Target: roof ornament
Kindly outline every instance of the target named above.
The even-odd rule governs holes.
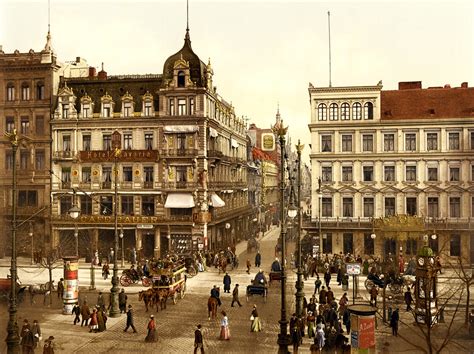
[[[185,41],[189,41],[190,43],[189,26],[189,0],[186,0],[187,9],[186,7],[187,23],[186,30]]]
[[[47,52],[51,52],[53,51],[51,41],[50,24],[50,0],[48,0],[48,29],[46,45],[45,44],[44,51]]]

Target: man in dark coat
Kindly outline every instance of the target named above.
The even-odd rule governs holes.
[[[218,306],[220,306],[222,304],[220,298],[220,293],[219,288],[214,285],[210,293],[211,297],[216,298],[218,302]]]
[[[326,285],[326,287],[329,287],[329,285],[331,278],[331,274],[329,270],[329,269],[325,272],[324,277],[324,278]]]
[[[409,287],[407,287],[407,291],[404,294],[404,296],[405,302],[407,306],[406,311],[410,311],[411,309],[411,305],[413,301],[413,298]]]
[[[224,290],[225,293],[230,293],[231,282],[231,278],[229,274],[227,273],[226,273],[223,278]]]
[[[88,325],[88,322],[90,318],[91,314],[89,307],[86,301],[84,301],[82,306],[81,309],[81,313],[82,317],[81,328],[84,324],[87,328]]]
[[[331,291],[331,287],[328,287],[328,289],[326,293],[326,302],[331,305],[334,300],[334,294],[332,290]]]
[[[81,311],[80,307],[77,302],[72,309],[72,314],[75,315],[74,322],[73,321],[74,325],[75,325],[80,322],[80,317]]]
[[[326,298],[327,292],[324,286],[322,286],[322,288],[320,292],[319,293],[319,303],[322,304],[326,304]]]
[[[32,332],[28,323],[28,322],[25,323],[28,325],[24,325],[21,332],[21,337],[22,353],[27,354],[34,353],[34,349],[35,345],[34,336]]]
[[[238,307],[242,307],[242,306],[239,300],[239,284],[236,284],[234,288],[233,293],[232,292],[233,298],[231,303],[231,307],[235,306],[234,305],[234,302],[238,302],[236,303],[240,306]]]
[[[133,330],[133,333],[137,333],[136,329],[134,325],[134,321],[132,305],[128,305],[127,318],[126,322],[126,326],[124,330],[124,332],[128,332],[127,331],[130,326]]]
[[[62,299],[63,298],[64,286],[64,279],[62,278],[60,278],[60,282],[59,280],[57,288],[57,293],[58,299]]]
[[[261,262],[261,255],[259,251],[257,251],[257,253],[255,257],[255,267],[260,268]]]
[[[119,294],[119,305],[120,313],[124,313],[126,312],[127,304],[127,300],[128,298],[124,291],[124,289],[122,288],[120,293]]]
[[[399,316],[399,312],[398,307],[392,314],[390,321],[390,325],[392,328],[392,333],[394,336],[398,336],[398,328]]]
[[[198,323],[197,328],[195,331],[194,350],[194,354],[196,354],[198,350],[199,348],[201,352],[201,354],[204,354],[203,340],[203,336],[201,330],[201,325],[199,324]]]

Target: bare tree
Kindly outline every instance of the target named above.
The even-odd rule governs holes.
[[[448,263],[452,268],[455,274],[456,274],[456,278],[462,282],[466,292],[465,320],[465,325],[467,326],[469,322],[469,317],[470,295],[470,288],[474,283],[474,274],[471,267],[467,257],[460,256],[456,257],[454,261],[448,261]]]
[[[53,288],[53,280],[52,273],[53,269],[57,268],[56,262],[58,261],[59,257],[57,250],[49,250],[46,255],[42,257],[40,263],[39,262],[40,267],[42,267],[48,269],[49,279],[49,289],[48,289],[50,294],[49,299],[50,305],[52,305],[52,293],[54,289]]]

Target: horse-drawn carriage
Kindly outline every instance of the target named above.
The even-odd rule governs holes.
[[[176,305],[178,294],[180,298],[184,298],[185,294],[186,286],[186,268],[185,264],[179,264],[171,268],[163,269],[159,272],[160,274],[153,275],[153,288],[167,291],[169,297],[173,297],[173,303]]]
[[[268,290],[267,286],[263,284],[251,284],[247,286],[246,293],[246,300],[248,301],[250,296],[257,295],[263,296],[264,300],[264,302],[266,302]]]
[[[144,287],[148,287],[152,284],[152,280],[148,277],[144,276],[143,274],[141,275],[136,271],[134,272],[130,269],[124,269],[120,278],[120,282],[121,286],[125,287],[129,286],[133,284],[137,284],[141,279],[142,284]]]
[[[282,274],[281,271],[271,271],[269,274],[269,284],[271,285],[273,281],[281,281]]]
[[[377,278],[374,274],[369,274],[364,283],[365,287],[369,293],[371,291],[372,287],[377,286],[381,288],[385,286],[394,294],[401,294],[403,291],[403,287],[408,287],[412,285],[415,281],[415,277],[410,275],[404,275],[393,278],[387,279],[386,281],[382,278]]]
[[[9,278],[0,278],[0,300],[4,300],[2,299],[8,300],[10,295],[11,289],[11,279]],[[22,302],[27,286],[22,286],[17,280],[16,284],[17,302],[20,303]]]

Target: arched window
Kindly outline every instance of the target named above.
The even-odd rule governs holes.
[[[322,121],[326,121],[327,119],[327,108],[326,104],[322,103],[318,105],[318,120]]]
[[[178,74],[178,87],[185,87],[185,73],[183,71],[179,71]]]
[[[37,100],[41,100],[45,99],[45,86],[43,82],[38,82],[36,88],[36,98]]]
[[[9,101],[14,101],[15,99],[15,87],[13,83],[8,83],[7,86],[7,95],[6,100]]]
[[[352,109],[352,116],[353,120],[361,120],[361,104],[358,102],[357,102],[353,104]]]
[[[341,120],[349,120],[350,118],[350,107],[348,103],[343,103],[341,106]]]
[[[331,103],[329,107],[329,120],[334,121],[339,119],[338,114],[338,105],[335,103]]]
[[[23,83],[21,89],[21,100],[26,101],[30,99],[30,88],[28,84],[29,83]]]
[[[364,119],[368,120],[372,120],[373,118],[373,104],[370,102],[366,102],[364,105]]]

